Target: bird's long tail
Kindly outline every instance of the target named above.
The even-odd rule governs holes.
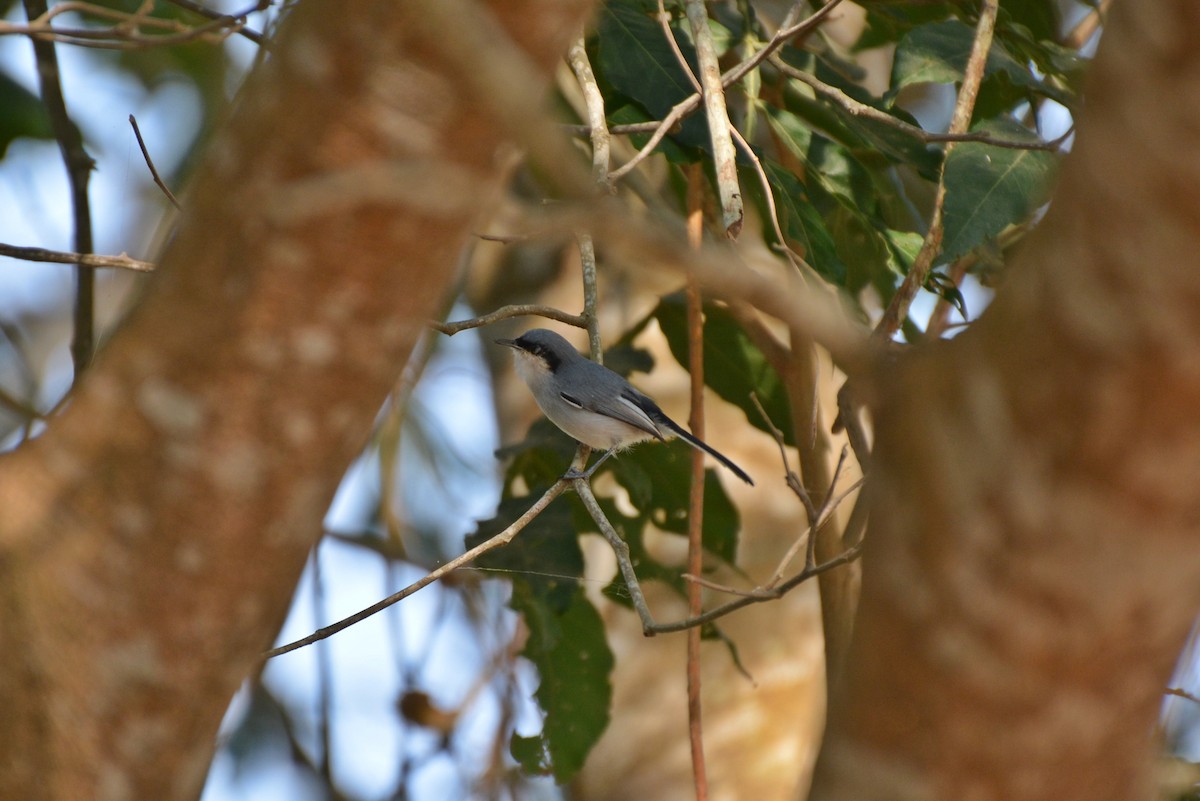
[[[693,447],[709,454],[738,477],[749,485],[754,486],[754,482],[749,475],[728,458],[684,429],[664,414],[655,421],[668,428],[675,434]]]

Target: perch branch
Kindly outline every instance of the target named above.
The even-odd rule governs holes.
[[[98,268],[115,268],[126,269],[142,272],[153,272],[157,266],[153,263],[132,258],[124,254],[114,256],[56,251],[42,248],[17,246],[0,243],[0,256],[5,256],[26,261],[73,264],[83,267]]]
[[[569,486],[569,481],[561,480],[552,485],[525,513],[501,532],[434,570],[401,590],[358,612],[300,639],[264,652],[263,658],[267,659],[284,654],[325,639],[395,604],[457,569],[472,562],[480,556],[508,543]]]

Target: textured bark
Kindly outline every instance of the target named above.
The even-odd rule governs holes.
[[[863,598],[847,687],[833,717],[814,796],[819,799],[1120,800],[1151,797],[1151,740],[1163,689],[1200,603],[1200,492],[1200,275],[1194,260],[1200,249],[1200,100],[1200,6],[1189,0],[1117,4],[1092,73],[1075,152],[1069,157],[1053,208],[983,320],[964,336],[918,355],[882,381],[877,419],[878,495],[864,568]]]
[[[0,798],[187,799],[199,795],[225,705],[277,631],[301,568],[343,470],[365,443],[373,419],[436,301],[448,286],[460,246],[503,179],[502,126],[491,112],[499,98],[473,96],[449,45],[458,29],[422,34],[421,4],[374,0],[314,0],[298,5],[263,71],[250,81],[193,187],[181,228],[162,259],[162,268],[140,309],[103,353],[69,408],[42,437],[0,463]],[[464,29],[495,13],[520,41],[536,69],[545,75],[581,21],[585,4],[522,0],[463,18]],[[516,94],[540,91],[536,82],[511,88]]]

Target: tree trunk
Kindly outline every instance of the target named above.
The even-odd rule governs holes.
[[[862,604],[845,692],[836,703],[813,797],[821,799],[963,799],[1127,801],[1151,796],[1151,741],[1164,687],[1200,602],[1200,491],[1200,270],[1200,139],[1200,6],[1188,0],[1117,4],[1091,76],[1086,109],[1052,211],[1031,240],[985,318],[963,336],[908,359],[878,384],[876,500],[864,567]]]
[[[104,351],[71,404],[42,437],[0,461],[0,797],[16,799],[187,799],[199,795],[226,704],[278,630],[299,573],[345,467],[364,446],[374,417],[438,299],[447,290],[462,243],[504,178],[502,108],[475,93],[453,48],[458,31],[490,22],[494,12],[544,76],[581,22],[585,4],[525,0],[475,8],[454,28],[428,33],[420,2],[310,0],[295,7],[262,72],[252,77],[191,191],[181,226],[141,307]],[[516,93],[537,93],[545,84],[512,87]]]

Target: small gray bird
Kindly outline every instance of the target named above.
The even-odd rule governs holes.
[[[753,480],[732,461],[684,429],[668,417],[653,400],[640,392],[617,373],[582,356],[561,335],[545,329],[531,329],[516,339],[496,339],[496,343],[513,348],[516,372],[529,386],[539,407],[552,422],[577,441],[606,452],[585,475],[590,475],[602,462],[618,450],[648,439],[664,441],[672,436],[678,436],[692,446],[709,454],[746,483],[753,485]]]

